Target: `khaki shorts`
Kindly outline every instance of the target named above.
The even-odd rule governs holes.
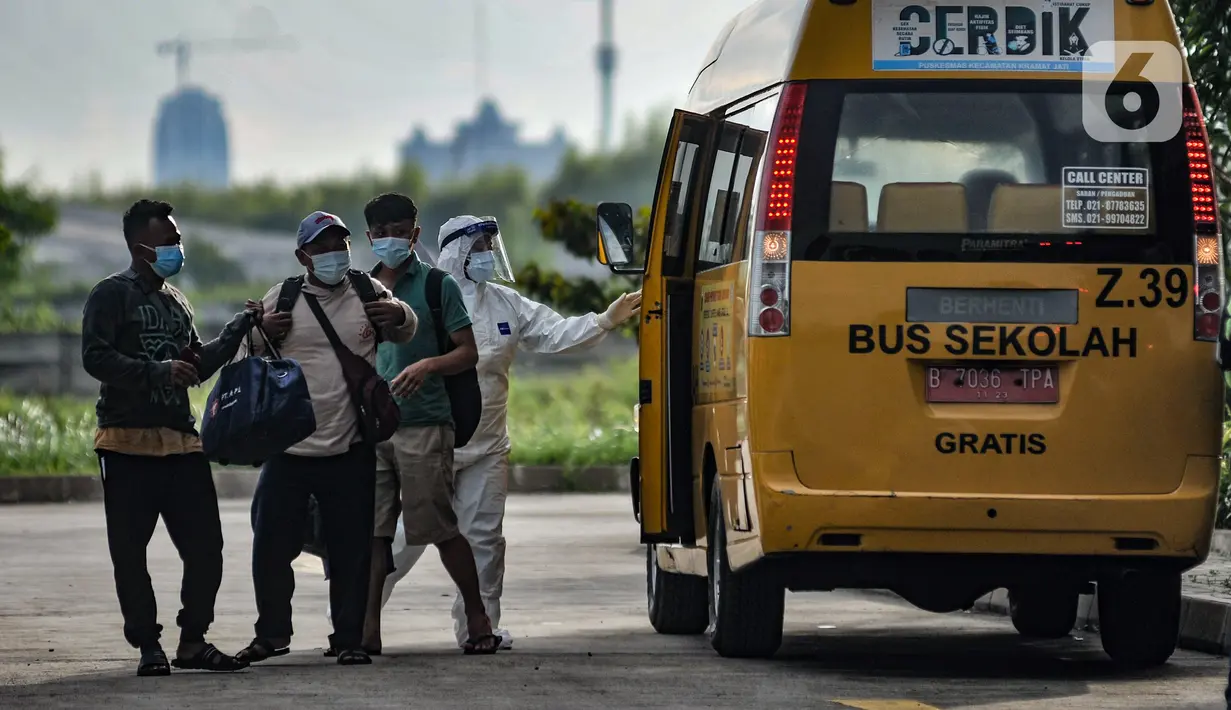
[[[451,426],[401,427],[390,440],[378,444],[376,448],[377,460],[374,537],[391,539],[395,536],[398,514],[402,515],[408,545],[425,545],[443,542],[459,535],[458,521],[452,505],[454,490],[454,431]]]

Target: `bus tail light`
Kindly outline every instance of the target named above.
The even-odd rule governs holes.
[[[1188,86],[1185,94],[1184,125],[1190,180],[1194,235],[1194,338],[1203,341],[1217,341],[1222,319],[1222,308],[1224,303],[1225,279],[1222,267],[1222,248],[1212,158],[1202,109],[1194,87]]]
[[[801,83],[786,83],[780,96],[775,117],[769,138],[769,147],[762,169],[751,263],[750,283],[752,290],[759,291],[749,302],[749,336],[773,336],[788,335],[790,330],[790,273],[791,229],[798,145],[807,86]]]

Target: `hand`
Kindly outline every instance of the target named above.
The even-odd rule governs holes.
[[[392,393],[396,396],[404,398],[411,396],[422,386],[427,376],[432,373],[432,367],[429,360],[422,360],[407,367],[393,379],[390,386]]]
[[[377,326],[383,328],[400,326],[406,321],[406,313],[400,304],[390,300],[379,300],[368,303],[364,306],[367,317]]]
[[[264,307],[262,302],[249,299],[246,303],[245,310],[249,315],[253,323],[258,323],[263,321],[264,313]]]
[[[170,379],[172,385],[178,388],[186,388],[200,384],[199,376],[195,367],[190,363],[180,360],[169,360],[171,374]]]
[[[263,313],[261,320],[262,328],[269,337],[275,340],[280,340],[284,338],[291,328],[292,318],[290,312],[276,312],[274,313]]]
[[[630,294],[624,293],[612,303],[604,313],[599,316],[599,325],[606,330],[612,330],[636,315],[640,310],[642,295],[640,290]]]

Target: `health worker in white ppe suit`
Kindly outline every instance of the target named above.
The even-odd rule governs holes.
[[[492,625],[506,649],[512,647],[512,635],[500,627],[506,544],[502,531],[508,482],[510,442],[507,429],[509,371],[518,349],[549,355],[597,345],[607,333],[637,315],[641,300],[640,292],[622,295],[603,312],[567,318],[503,285],[491,282],[496,279],[512,283],[513,277],[495,218],[490,217],[458,216],[445,223],[440,230],[438,268],[452,274],[462,288],[465,305],[471,317],[479,355],[477,368],[484,409],[477,430],[466,446],[454,452],[455,480],[454,507],[462,534],[469,540],[477,564],[481,593]],[[387,602],[395,584],[407,574],[426,548],[405,545],[404,534],[399,526],[394,542],[394,572],[386,578],[382,605]],[[452,615],[459,646],[467,639],[466,621],[460,593],[453,604]]]

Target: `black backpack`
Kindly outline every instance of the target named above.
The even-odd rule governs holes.
[[[462,448],[468,443],[477,429],[482,413],[482,399],[475,366],[443,378],[450,401],[455,428],[455,448]],[[454,344],[445,329],[442,307],[442,291],[445,272],[431,267],[425,287],[426,298],[436,332],[438,351],[443,355],[454,349]]]
[[[280,290],[276,305],[276,312],[290,312],[300,296],[305,280],[304,274],[285,279]],[[352,286],[365,304],[379,300],[368,275],[362,271],[351,269],[347,274]],[[382,340],[381,329],[373,324],[376,339],[378,343]]]

